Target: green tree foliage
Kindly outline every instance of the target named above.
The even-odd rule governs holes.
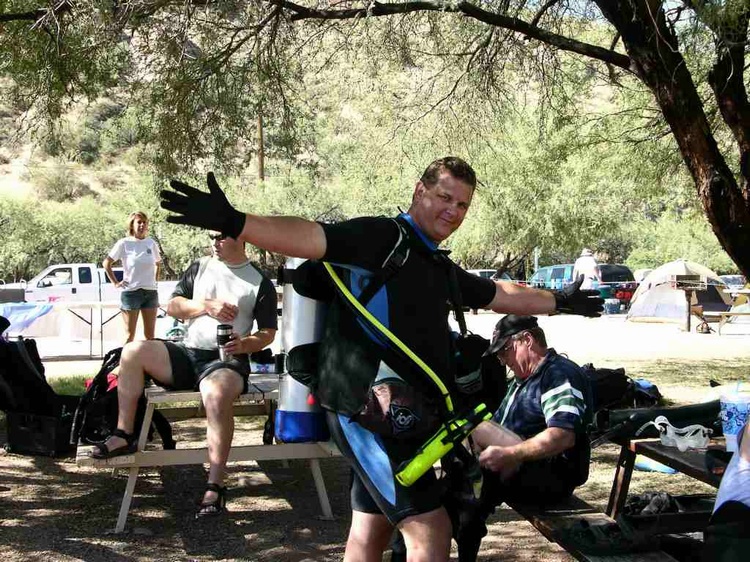
[[[0,277],[8,281],[28,279],[50,264],[101,261],[122,229],[112,217],[112,212],[91,197],[84,197],[75,203],[50,201],[33,204],[28,199],[0,198],[0,215],[3,219],[3,226],[0,230]]]
[[[51,164],[34,167],[29,173],[29,178],[34,185],[40,199],[61,202],[71,201],[93,193],[89,185],[80,179],[70,164],[64,161],[59,160]]]
[[[654,268],[673,260],[682,258],[702,264],[720,274],[737,272],[736,266],[722,250],[703,215],[692,212],[679,217],[673,213],[666,213],[656,221],[637,220],[631,227],[631,236],[634,243],[634,250],[629,255],[626,263],[633,270],[640,268]]]
[[[329,8],[277,0],[210,4],[137,1],[126,5],[95,2],[49,8],[27,0],[7,0],[0,8],[0,48],[9,55],[0,61],[0,75],[13,76],[12,86],[2,91],[9,105],[27,109],[25,124],[46,121],[49,152],[97,166],[97,157],[112,158],[126,150],[132,165],[154,164],[159,173],[138,183],[144,201],[134,201],[124,192],[106,200],[124,213],[138,204],[157,209],[156,192],[165,175],[179,174],[201,186],[206,169],[218,169],[232,199],[249,210],[335,219],[367,213],[392,214],[396,205],[407,205],[414,181],[430,159],[452,152],[473,162],[483,182],[464,229],[451,242],[454,254],[468,265],[505,264],[541,246],[545,254],[575,257],[583,245],[597,247],[619,262],[635,247],[622,227],[641,217],[657,222],[663,213],[683,213],[696,208],[696,185],[713,229],[739,264],[748,211],[737,195],[747,186],[746,173],[731,154],[748,154],[742,126],[747,100],[740,72],[726,74],[726,66],[743,69],[748,14],[744,2],[655,4],[641,0],[526,3],[338,2]],[[163,224],[155,209],[153,230],[179,265],[203,247],[200,238]],[[102,93],[113,93],[115,110],[76,120],[73,133],[59,117],[76,101],[102,104]],[[258,150],[257,115],[263,115],[268,174],[264,183],[247,170]],[[727,94],[737,94],[735,106],[727,105]]]

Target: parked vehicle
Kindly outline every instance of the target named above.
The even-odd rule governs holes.
[[[621,303],[627,306],[631,300],[637,286],[632,273],[627,266],[620,264],[598,264],[597,269],[601,280],[595,285],[604,299],[619,299]],[[533,287],[559,290],[573,282],[573,270],[574,264],[558,264],[549,266],[540,267],[528,281],[528,285]]]
[[[566,286],[572,282],[573,264],[560,264],[556,265],[540,267],[532,276],[527,284],[533,287],[559,290]]]
[[[743,289],[747,283],[746,278],[742,275],[721,275],[720,278],[727,286],[727,290],[734,296],[738,290]]]
[[[483,278],[496,279],[508,281],[514,281],[507,272],[503,272],[499,277],[496,277],[497,269],[472,269],[466,271]]]
[[[20,283],[6,285],[7,288],[24,288],[24,300],[28,302],[83,301],[119,301],[120,289],[115,288],[109,280],[103,268],[98,267],[92,263],[77,263],[73,264],[59,264],[50,266],[24,284]],[[160,303],[167,302],[176,285],[177,281],[159,281],[157,285]],[[122,280],[123,273],[122,268],[112,268],[118,281]]]
[[[609,299],[618,299],[627,309],[638,285],[631,270],[626,266],[622,264],[600,264],[597,266],[601,280],[598,287],[602,298]]]

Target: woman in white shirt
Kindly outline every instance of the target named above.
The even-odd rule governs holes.
[[[122,288],[121,301],[121,309],[127,333],[127,343],[134,340],[139,311],[143,319],[144,335],[146,339],[154,339],[155,323],[159,304],[156,280],[158,276],[158,269],[161,261],[158,247],[154,240],[147,236],[148,230],[148,219],[145,213],[139,211],[130,214],[128,218],[128,236],[117,241],[102,263],[108,277],[115,287]],[[121,260],[124,271],[122,281],[118,282],[112,269],[112,264]]]

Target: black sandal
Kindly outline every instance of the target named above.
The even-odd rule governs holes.
[[[198,519],[205,517],[211,517],[220,515],[226,511],[226,497],[227,487],[223,487],[217,484],[209,482],[206,487],[206,491],[216,492],[217,496],[215,500],[211,502],[201,502],[200,506],[194,517]]]
[[[115,457],[135,453],[137,444],[136,441],[137,437],[133,434],[129,434],[118,428],[112,432],[111,436],[119,437],[125,440],[126,444],[120,447],[115,448],[111,450],[109,448],[104,442],[95,444],[96,449],[92,453],[92,457],[96,459],[107,459]]]

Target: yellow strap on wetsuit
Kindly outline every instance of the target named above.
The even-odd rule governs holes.
[[[468,437],[480,422],[492,418],[484,403],[477,405],[467,416],[460,419],[456,415],[442,424],[435,434],[417,450],[415,456],[402,462],[396,469],[396,480],[404,486],[410,486],[425,474],[433,465],[453,448],[455,444]],[[423,370],[438,388],[443,396],[449,413],[454,414],[453,404],[446,386],[437,374],[375,317],[358,301],[336,273],[329,262],[322,263],[339,290],[356,310],[360,314]]]
[[[395,345],[399,349],[418,365],[430,378],[440,391],[444,398],[447,409],[451,414],[455,410],[447,388],[443,382],[433,370],[419,357],[413,352],[386,327],[362,305],[351,292],[336,273],[330,263],[323,262],[324,266],[340,291],[357,311],[363,316]]]

